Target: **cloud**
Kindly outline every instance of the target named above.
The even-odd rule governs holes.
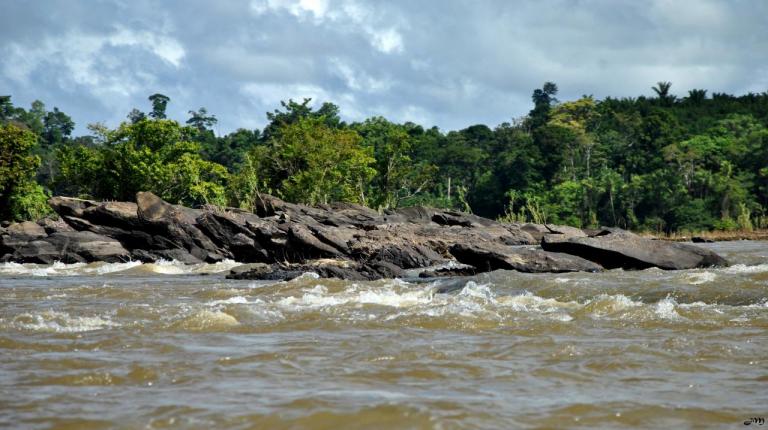
[[[721,0],[703,0],[693,3],[670,0],[544,0],[536,2],[433,0],[414,1],[332,0],[173,1],[158,3],[147,0],[123,1],[50,0],[25,4],[11,2],[0,17],[0,88],[14,96],[15,103],[26,106],[37,97],[71,114],[78,123],[78,133],[90,122],[103,121],[115,126],[131,108],[149,109],[147,95],[160,92],[170,96],[169,115],[184,121],[188,110],[204,106],[219,118],[219,132],[265,125],[265,112],[278,108],[281,100],[312,97],[315,103],[329,101],[340,105],[343,118],[356,121],[374,115],[454,129],[477,123],[493,125],[525,114],[531,108],[530,93],[546,81],[557,82],[564,100],[591,93],[597,97],[651,94],[650,87],[660,80],[673,81],[672,93],[684,95],[691,87],[733,93],[768,91],[768,26],[763,25],[768,3]]]
[[[385,54],[389,54],[402,52],[404,48],[403,38],[396,26],[383,26],[374,4],[369,5],[351,0],[336,1],[332,7],[328,0],[252,0],[250,4],[251,11],[258,16],[287,12],[301,22],[310,21],[317,25],[328,25],[333,26],[341,32],[361,32],[367,36],[372,47]]]

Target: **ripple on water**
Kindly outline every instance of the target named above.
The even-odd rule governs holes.
[[[0,426],[127,428],[444,428],[663,428],[736,427],[765,404],[768,309],[768,264],[675,272],[659,270],[548,275],[502,272],[424,284],[400,281],[352,282],[320,279],[310,274],[286,283],[225,281],[222,275],[193,276],[228,267],[178,267],[173,263],[119,265],[0,265],[0,386],[14,390],[0,419]],[[435,291],[447,283],[460,287],[445,295]],[[762,261],[756,253],[749,261]]]
[[[24,313],[13,317],[8,320],[4,318],[0,320],[0,324],[6,328],[10,328],[18,330],[41,332],[72,333],[84,332],[116,327],[120,327],[119,323],[113,322],[109,316],[72,316],[66,312],[49,310],[37,313]]]

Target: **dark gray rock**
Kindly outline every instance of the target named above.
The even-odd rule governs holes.
[[[6,233],[14,238],[30,240],[48,236],[45,229],[37,223],[29,221],[11,224],[6,229]]]
[[[84,262],[84,260],[75,254],[62,254],[61,250],[57,249],[55,245],[43,240],[34,240],[21,243],[12,250],[14,251],[3,257],[9,261],[23,263],[52,264],[58,261],[69,263]]]
[[[330,245],[325,243],[316,237],[305,225],[292,223],[288,230],[288,245],[290,250],[294,255],[296,260],[300,261],[318,258],[339,257],[343,254],[339,250]]]
[[[66,263],[89,262],[103,261],[108,262],[121,262],[130,260],[130,254],[117,240],[90,232],[70,231],[54,233],[47,237],[15,243],[8,259],[12,261],[27,263],[50,264],[59,261]],[[9,243],[4,241],[4,247]]]
[[[330,278],[357,281],[375,280],[379,279],[401,277],[404,273],[397,267],[384,262],[378,262],[367,264],[361,264],[350,262],[337,262],[317,262],[313,264],[289,264],[281,263],[269,265],[259,263],[236,267],[227,275],[227,279],[240,279],[286,281],[296,278],[305,273],[315,273],[322,278]]]
[[[701,237],[697,236],[693,237],[692,237],[691,241],[694,243],[714,243],[714,240]]]
[[[601,266],[592,262],[576,256],[545,251],[540,249],[524,247],[513,247],[491,244],[474,245],[470,244],[458,244],[451,247],[450,252],[461,263],[470,265],[476,268],[478,272],[484,272],[502,269],[534,273],[553,272],[551,273],[584,271],[594,272],[603,270]]]
[[[88,262],[94,262],[98,261],[109,262],[122,262],[130,260],[130,253],[117,240],[90,232],[83,232],[75,231],[73,232],[58,232],[51,235],[43,240],[53,245],[60,252],[63,261],[70,260],[78,260]]]
[[[473,276],[478,273],[477,269],[472,266],[467,266],[465,267],[441,268],[433,270],[430,270],[419,273],[419,278],[433,278],[456,277],[462,277]]]
[[[441,256],[431,249],[421,245],[416,244],[414,245],[396,245],[398,246],[388,245],[382,246],[370,259],[370,261],[385,262],[403,269],[410,269],[434,265],[444,260]]]
[[[45,231],[47,235],[52,234],[56,232],[76,231],[61,218],[55,219],[50,217],[46,217],[37,221],[37,224],[41,226]]]
[[[560,252],[578,256],[597,263],[606,268],[643,269],[654,267],[670,270],[675,270],[728,265],[727,261],[712,251],[707,249],[688,244],[645,239],[632,233],[619,229],[604,229],[596,235],[591,237],[580,237],[560,238],[553,235],[545,236],[542,242],[543,249],[554,252]]]
[[[582,253],[595,262],[607,261],[610,267],[641,268],[656,264],[627,254],[618,260],[616,248],[584,251],[585,241],[593,240],[603,243],[612,232],[603,230],[588,235],[582,230],[565,226],[524,224],[505,224],[458,211],[419,207],[388,210],[383,213],[354,204],[336,203],[314,207],[289,203],[268,195],[259,195],[252,213],[238,209],[209,206],[193,209],[168,203],[151,193],[137,193],[136,202],[99,202],[61,197],[51,198],[50,204],[66,224],[79,232],[105,237],[120,244],[122,250],[105,243],[75,250],[58,233],[72,233],[48,223],[41,232],[39,226],[14,227],[11,231],[0,232],[0,253],[6,260],[87,261],[98,258],[119,259],[127,256],[144,261],[171,259],[187,263],[214,262],[227,258],[242,262],[268,263],[268,270],[263,266],[231,276],[250,276],[261,279],[287,279],[312,270],[321,276],[355,280],[403,277],[403,270],[433,266],[455,258],[476,267],[465,271],[448,270],[425,273],[430,276],[454,276],[498,269],[508,269],[533,272],[587,270],[601,270],[599,265],[579,257]],[[702,262],[686,262],[683,266],[718,261],[715,257],[701,254]],[[558,248],[559,254],[540,249],[515,247],[540,243],[551,251]],[[322,262],[326,258],[336,259],[336,263]],[[665,263],[662,267],[674,267]]]
[[[197,218],[202,215],[204,211],[169,204],[150,192],[138,192],[137,197],[137,208],[138,218],[144,223],[146,231],[154,236],[160,236],[162,240],[152,242],[150,246],[156,249],[180,249],[185,250],[197,259],[208,262],[214,262],[219,261],[223,258],[232,258],[231,252],[218,246],[197,227]]]

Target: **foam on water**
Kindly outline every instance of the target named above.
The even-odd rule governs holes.
[[[690,285],[699,285],[711,282],[715,280],[718,276],[713,272],[705,271],[703,272],[699,272],[689,273],[686,277],[686,279]]]
[[[12,318],[7,325],[15,329],[40,332],[48,332],[69,333],[91,331],[121,326],[113,321],[108,317],[98,316],[77,316],[73,317],[69,313],[51,310],[38,313],[26,313],[18,315]],[[0,324],[6,325],[4,320],[0,320]]]
[[[660,318],[664,319],[673,320],[682,318],[679,313],[675,309],[678,304],[673,298],[668,297],[656,303],[654,311]]]
[[[242,296],[235,296],[227,299],[216,300],[209,302],[208,305],[213,306],[223,305],[230,304],[245,304],[249,303],[247,298]]]
[[[752,273],[759,273],[768,272],[768,264],[749,265],[743,264],[735,264],[735,265],[728,267],[720,269],[723,272],[729,274]]]
[[[483,284],[470,281],[459,291],[454,294],[434,294],[435,288],[417,288],[402,281],[391,281],[384,284],[351,284],[340,290],[323,285],[318,285],[270,294],[261,295],[259,301],[249,301],[243,297],[235,297],[211,303],[218,304],[245,304],[255,313],[285,316],[297,318],[307,312],[320,312],[349,320],[369,321],[372,315],[383,321],[390,321],[405,317],[423,316],[430,317],[458,317],[474,319],[502,321],[525,316],[565,322],[581,319],[634,321],[638,322],[659,321],[720,320],[724,310],[730,307],[716,303],[705,303],[701,301],[682,305],[672,296],[649,302],[622,294],[611,294],[603,293],[590,298],[571,300],[554,297],[543,297],[528,291],[504,295],[494,284]],[[747,306],[762,310],[768,308],[764,301],[759,304]]]
[[[128,261],[130,262],[118,263],[106,263],[93,267],[87,267],[83,268],[82,272],[84,273],[102,275],[104,274],[120,272],[126,270],[139,266],[142,264],[140,261]]]
[[[189,265],[173,260],[160,260],[154,263],[143,263],[139,261],[132,261],[113,263],[97,262],[93,263],[78,263],[68,264],[56,261],[53,265],[30,264],[23,264],[12,262],[0,264],[0,275],[12,275],[45,277],[54,276],[84,276],[103,275],[123,272],[133,269],[139,272],[170,275],[197,274],[205,274],[225,272],[242,264],[229,259],[212,264],[205,263]]]

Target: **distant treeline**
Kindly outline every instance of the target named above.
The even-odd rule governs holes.
[[[96,199],[132,200],[137,191],[149,190],[172,202],[192,206],[208,204],[251,208],[259,193],[269,193],[293,202],[313,204],[341,201],[359,203],[378,209],[417,205],[453,208],[503,220],[557,223],[583,227],[609,225],[638,230],[664,231],[752,229],[768,227],[768,93],[733,96],[694,88],[684,98],[670,94],[671,84],[663,81],[653,87],[656,96],[597,100],[588,95],[573,101],[557,101],[557,85],[548,82],[532,93],[533,108],[527,116],[491,128],[480,124],[449,133],[408,122],[399,125],[379,116],[349,124],[340,119],[338,106],[328,103],[312,107],[309,100],[283,102],[280,108],[266,114],[269,122],[263,130],[241,129],[219,137],[211,130],[218,120],[204,108],[191,112],[184,124],[166,118],[167,95],[150,95],[151,112],[134,109],[120,126],[112,130],[100,124],[89,125],[90,135],[73,137],[74,121],[56,108],[49,112],[40,100],[27,109],[14,106],[10,96],[0,97],[0,219],[33,219],[49,212],[45,200],[52,194]]]

